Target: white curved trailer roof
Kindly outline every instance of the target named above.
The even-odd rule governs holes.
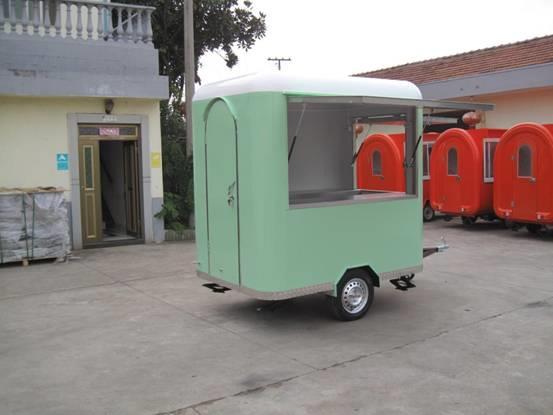
[[[417,86],[410,82],[406,81],[389,80],[372,78],[350,77],[325,77],[292,75],[274,72],[270,73],[254,73],[201,86],[194,95],[194,102],[212,98],[259,92],[280,92],[286,94],[298,94],[336,96],[360,96],[411,99],[421,99],[422,95]]]
[[[329,102],[329,96],[331,102],[362,103],[366,104],[373,103],[395,105],[405,105],[439,109],[476,110],[486,111],[494,109],[494,105],[471,102],[447,101],[424,100],[420,91],[416,85],[407,81],[389,80],[383,79],[345,76],[339,77],[326,77],[284,74],[279,72],[270,72],[266,73],[255,73],[228,79],[201,86],[194,95],[193,101],[200,101],[214,98],[259,92],[279,92],[283,94],[311,96],[306,98],[293,97],[291,101],[300,102]]]

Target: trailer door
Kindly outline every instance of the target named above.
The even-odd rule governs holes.
[[[516,137],[513,141],[511,149],[513,155],[512,159],[514,160],[514,200],[512,204],[513,216],[525,220],[535,220],[537,208],[537,180],[538,152],[534,136],[524,134]]]
[[[220,279],[236,284],[240,284],[239,271],[238,200],[237,165],[237,132],[235,120],[224,100],[218,100],[210,108],[206,120],[206,169],[208,230],[209,274]]]
[[[460,153],[458,146],[454,143],[448,143],[445,148],[443,159],[443,167],[445,170],[444,178],[440,194],[442,195],[444,204],[444,211],[457,211],[461,203],[461,188],[462,178],[460,174]]]

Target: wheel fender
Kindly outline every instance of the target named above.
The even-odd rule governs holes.
[[[371,278],[374,287],[380,287],[380,278],[376,272],[372,268],[370,265],[362,265],[358,266],[354,266],[346,268],[337,280],[335,281],[332,296],[337,296],[337,286],[344,276],[348,271],[357,269],[361,269],[367,272]]]

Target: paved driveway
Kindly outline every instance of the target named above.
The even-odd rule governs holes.
[[[215,294],[204,288],[194,274],[194,244],[172,243],[82,251],[68,264],[46,264],[0,267],[0,414],[181,414],[553,414],[553,237],[538,238],[502,229],[496,225],[480,224],[467,230],[458,223],[438,221],[426,226],[426,241],[436,243],[443,234],[452,247],[448,252],[425,259],[425,272],[416,277],[417,288],[404,293],[387,284],[377,290],[374,306],[365,319],[347,324],[333,320],[320,295],[287,301],[275,307],[234,292]]]

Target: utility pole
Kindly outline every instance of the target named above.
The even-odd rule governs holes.
[[[186,155],[188,156],[192,155],[193,143],[192,114],[192,103],[195,87],[195,67],[194,44],[193,6],[193,0],[184,0],[184,59],[185,81],[185,93],[186,125]]]
[[[285,61],[286,62],[292,61],[291,60],[291,58],[278,58],[274,57],[276,58],[270,58],[266,59],[269,61],[273,61],[277,62],[278,69],[280,72],[281,68],[281,62]]]

